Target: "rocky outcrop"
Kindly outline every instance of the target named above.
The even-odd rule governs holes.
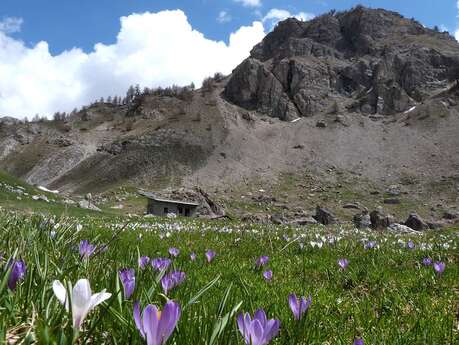
[[[280,118],[287,121],[298,117],[298,112],[295,106],[284,91],[283,86],[273,73],[266,68],[262,63],[254,59],[247,59],[234,71],[234,75],[227,84],[224,93],[228,100],[248,110],[258,110],[271,116]]]
[[[285,120],[289,120],[298,116],[309,116],[324,112],[337,102],[351,111],[360,113],[389,115],[407,111],[417,103],[424,100],[434,91],[447,87],[447,80],[452,79],[453,67],[459,63],[459,47],[452,36],[425,28],[418,22],[405,18],[394,12],[358,6],[350,11],[339,13],[332,12],[306,22],[291,18],[282,22],[257,45],[253,49],[250,57],[234,70],[224,94],[228,100],[239,106]]]

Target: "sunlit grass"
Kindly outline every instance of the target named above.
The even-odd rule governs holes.
[[[411,236],[359,231],[343,227],[302,229],[223,222],[207,222],[195,220],[138,220],[128,222],[123,218],[102,219],[93,217],[57,218],[38,216],[25,217],[14,213],[0,213],[0,251],[3,257],[0,265],[4,268],[11,255],[26,262],[28,272],[15,291],[10,291],[4,284],[0,285],[0,329],[2,340],[63,344],[70,343],[75,336],[70,315],[54,296],[51,286],[54,279],[74,283],[81,278],[89,278],[93,292],[107,289],[113,296],[90,313],[77,337],[79,343],[133,344],[144,343],[133,321],[133,301],[139,300],[142,306],[152,303],[162,307],[169,297],[180,303],[183,315],[167,344],[242,344],[243,340],[236,327],[236,315],[243,311],[252,313],[262,307],[269,317],[281,320],[280,333],[271,344],[352,344],[355,337],[362,336],[367,344],[455,344],[458,340],[457,308],[459,279],[457,230]],[[180,255],[173,259],[171,270],[181,270],[187,274],[185,282],[171,290],[166,298],[159,282],[164,272],[155,272],[150,265],[144,271],[138,268],[138,256],[167,257],[170,246],[180,249]],[[312,297],[312,305],[301,324],[295,321],[286,301],[290,293]],[[123,268],[134,268],[136,272],[136,288],[131,299],[125,301],[117,272]],[[88,260],[81,260],[77,246],[83,238],[100,247],[108,244],[108,251],[98,250]],[[447,263],[443,275],[437,275],[431,266],[426,267],[421,264],[424,257]],[[269,255],[269,263],[257,271],[254,264],[260,255]],[[214,260],[208,264],[204,254],[209,248],[217,252]],[[265,268],[273,271],[273,280],[267,283],[261,274]],[[379,248],[364,250],[364,243],[371,239],[377,241]],[[348,258],[349,266],[343,271],[337,264],[338,258]],[[407,249],[405,244],[410,239],[415,242],[415,250]],[[311,246],[310,241],[323,244],[321,248]],[[194,251],[198,260],[191,261],[189,255]],[[2,282],[8,275],[2,270]]]

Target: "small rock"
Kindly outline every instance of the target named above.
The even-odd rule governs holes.
[[[399,196],[401,193],[401,189],[399,185],[390,185],[386,191],[386,193],[390,196]]]
[[[394,198],[388,198],[383,200],[384,204],[389,204],[394,205],[399,204],[401,203],[400,199]]]
[[[429,221],[431,222],[427,222],[429,229],[436,230],[441,229],[448,225],[448,222],[446,221]]]
[[[285,219],[282,215],[276,214],[275,214],[270,217],[272,223],[279,225],[285,224]]]
[[[321,128],[326,128],[327,126],[326,122],[322,120],[319,120],[318,122],[317,120],[316,127]]]
[[[81,200],[78,204],[79,207],[85,209],[96,211],[101,211],[101,209],[100,209],[96,206],[87,200]]]
[[[295,219],[289,222],[290,225],[296,225],[301,226],[318,224],[317,220],[312,217],[303,217],[305,218],[301,218]]]
[[[359,210],[361,209],[360,205],[359,205],[355,203],[348,203],[342,206],[344,207],[342,208],[347,209],[354,209]]]
[[[448,210],[444,212],[443,217],[444,219],[453,220],[459,218],[459,212],[454,210]]]

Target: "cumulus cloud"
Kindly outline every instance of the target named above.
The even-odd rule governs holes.
[[[273,8],[265,15],[262,19],[264,23],[268,23],[271,27],[272,28],[280,21],[284,20],[290,17],[294,17],[300,20],[306,21],[311,19],[315,17],[315,15],[311,13],[301,12],[294,14],[290,13],[288,10]]]
[[[261,0],[233,0],[238,3],[243,3],[241,4],[247,7],[260,7],[262,4]]]
[[[455,37],[458,42],[459,42],[459,30],[458,28],[455,32]]]
[[[0,32],[3,32],[8,34],[18,32],[20,32],[23,23],[23,19],[22,18],[12,17],[7,17],[0,21]]]
[[[220,23],[227,23],[231,21],[232,20],[232,16],[226,11],[220,11],[218,17],[217,16],[217,21]]]
[[[49,115],[57,111],[69,111],[75,107],[79,107],[103,96],[124,95],[128,85],[135,84],[151,87],[175,84],[184,85],[193,82],[198,86],[205,77],[218,71],[227,74],[248,55],[252,47],[264,38],[265,33],[262,22],[254,22],[249,26],[242,27],[230,35],[228,43],[208,39],[190,25],[185,14],[180,10],[152,13],[134,14],[121,18],[121,27],[115,44],[109,45],[98,43],[90,54],[76,48],[54,56],[50,54],[47,42],[42,41],[32,47],[11,37],[4,31],[0,33],[0,112],[0,116],[30,117],[37,113]]]

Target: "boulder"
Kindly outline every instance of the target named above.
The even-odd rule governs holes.
[[[96,211],[100,212],[102,210],[100,209],[89,201],[87,200],[81,200],[78,204],[79,207],[85,209]]]
[[[364,212],[354,215],[353,220],[354,226],[358,229],[366,229],[370,227],[371,225],[371,220],[370,216],[367,211],[364,211]]]
[[[378,209],[373,211],[370,213],[371,227],[376,230],[386,229],[388,227],[392,224],[396,222],[393,216],[384,213],[383,209],[380,206]]]
[[[428,229],[429,227],[427,223],[417,214],[415,213],[411,213],[408,218],[405,222],[404,224],[409,227],[417,231],[423,231]]]
[[[400,233],[412,233],[416,231],[405,225],[397,223],[393,223],[388,226],[388,229],[395,232]]]
[[[316,214],[313,217],[317,222],[322,224],[325,225],[333,224],[337,223],[337,220],[334,214],[329,210],[328,209],[317,206],[316,210]]]

